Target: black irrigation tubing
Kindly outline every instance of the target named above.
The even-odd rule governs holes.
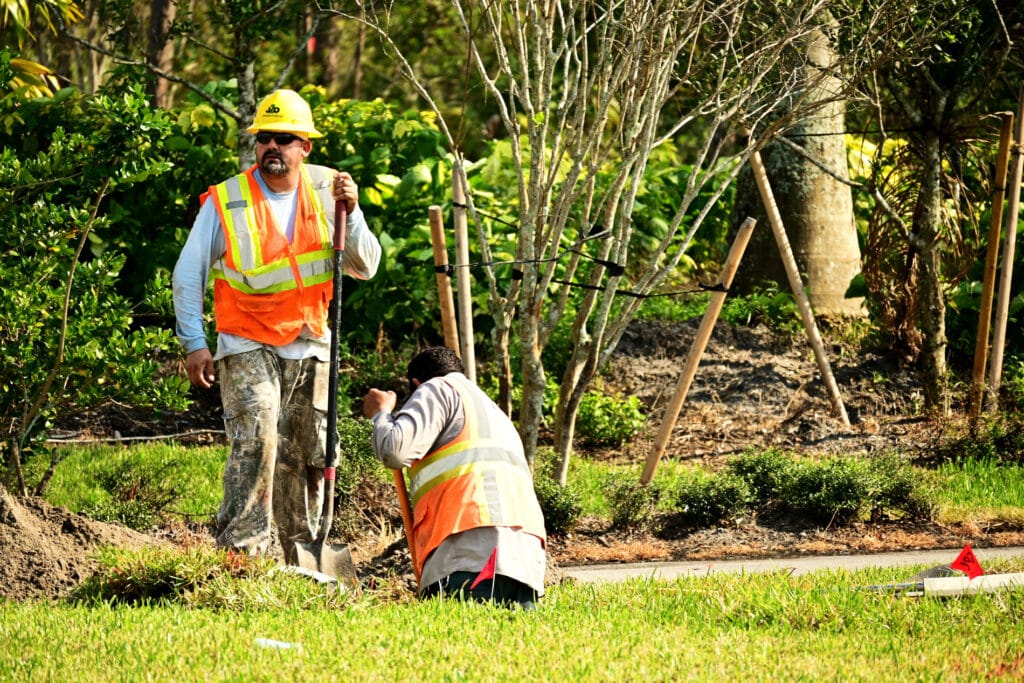
[[[557,261],[569,253],[574,253],[605,267],[612,276],[621,276],[625,271],[625,267],[621,264],[587,255],[573,247],[551,257],[540,259],[497,261],[481,261],[465,264],[434,265],[435,273],[447,275],[450,279],[456,268],[490,268],[503,265],[518,265],[530,263],[537,264]],[[693,294],[707,291],[728,293],[728,289],[720,283],[715,285],[700,285],[694,289],[660,293],[649,293],[645,294],[628,290],[615,289],[616,294],[642,299]],[[607,288],[598,286],[556,279],[551,282],[577,288],[602,291]],[[515,224],[485,213],[477,211],[479,215],[514,228]],[[587,239],[593,239],[601,236],[603,231],[600,226],[595,226]],[[512,273],[513,280],[523,280],[524,272],[517,268]],[[452,202],[456,208],[469,208],[466,204]]]
[[[721,283],[713,285],[699,284],[697,288],[669,292],[644,294],[630,290],[616,289],[616,294],[643,299],[661,297],[668,297],[693,294],[704,292],[722,292],[727,293],[731,291]],[[451,277],[456,267],[467,268],[486,268],[503,265],[513,265],[527,263],[541,263],[556,260],[559,256],[546,259],[527,260],[521,261],[479,262],[457,266],[450,264],[433,267],[435,272]],[[572,287],[591,290],[602,291],[607,288],[599,286],[558,279],[552,279],[552,283],[562,284]],[[522,280],[524,275],[521,269],[513,269],[513,280]],[[600,263],[610,263],[596,259],[592,259]],[[620,268],[619,264],[610,264]]]

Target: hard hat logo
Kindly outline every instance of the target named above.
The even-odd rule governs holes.
[[[287,89],[281,89],[273,92],[262,100],[257,109],[257,113],[253,122],[246,130],[251,133],[263,131],[286,132],[299,134],[309,138],[322,137],[321,133],[314,126],[311,110],[308,103],[297,92]]]

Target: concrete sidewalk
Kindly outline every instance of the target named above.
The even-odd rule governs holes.
[[[566,578],[585,583],[596,583],[620,581],[636,578],[649,578],[665,580],[689,576],[704,576],[717,573],[787,572],[795,575],[818,571],[843,569],[852,570],[874,567],[909,566],[920,565],[924,568],[950,564],[958,557],[961,548],[934,550],[919,550],[860,555],[841,555],[711,561],[669,562],[658,562],[627,564],[608,564],[560,567],[560,571]],[[971,548],[982,568],[986,568],[986,562],[993,559],[1016,558],[1024,559],[1024,547],[1007,547],[1003,548]]]

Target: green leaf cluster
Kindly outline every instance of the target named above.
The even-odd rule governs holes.
[[[53,96],[17,105],[26,123],[15,136],[0,135],[0,211],[7,219],[0,237],[0,275],[6,287],[0,302],[0,442],[5,461],[20,450],[31,451],[56,416],[87,409],[115,400],[139,406],[184,406],[184,379],[165,372],[164,362],[173,349],[171,331],[138,325],[134,305],[116,289],[126,258],[117,250],[91,248],[113,221],[103,210],[109,193],[159,175],[169,168],[159,149],[169,127],[165,114],[151,109],[141,91],[87,98],[70,89]]]

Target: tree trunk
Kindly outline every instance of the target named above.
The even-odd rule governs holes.
[[[805,156],[783,143],[771,143],[763,149],[762,158],[798,265],[808,291],[808,297],[816,313],[851,316],[864,315],[861,298],[846,298],[846,292],[854,276],[860,272],[861,258],[853,212],[852,191],[841,179],[848,179],[845,139],[845,102],[836,100],[805,116],[788,137],[805,150]],[[750,246],[736,276],[735,288],[746,293],[767,282],[777,283],[781,289],[788,290],[788,279],[771,230],[754,231]],[[732,218],[734,234],[748,216],[756,218],[760,226],[769,224],[749,167],[739,177]],[[836,60],[836,56],[824,33],[818,30],[807,51],[809,72],[829,68]],[[830,93],[838,92],[841,84],[831,76],[805,95],[812,100],[827,100]],[[838,178],[827,172],[806,157],[814,158]]]
[[[169,0],[151,0],[150,28],[148,38],[147,61],[155,68],[165,73],[171,73],[173,69],[174,46],[172,41],[168,39],[168,31],[175,17],[176,7],[174,3]],[[150,103],[155,108],[170,108],[170,81],[154,75],[150,90]]]
[[[945,306],[941,280],[940,224],[941,218],[941,170],[942,160],[941,145],[937,131],[929,130],[924,135],[924,154],[920,188],[914,210],[912,240],[919,254],[919,288],[917,300],[917,315],[923,338],[923,346],[919,360],[926,405],[944,415],[949,414],[949,398],[946,383],[946,366],[945,357],[947,342],[945,331]]]

